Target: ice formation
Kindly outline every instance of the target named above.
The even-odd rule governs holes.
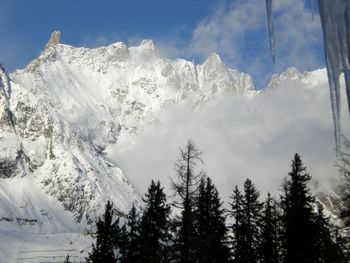
[[[349,59],[350,37],[350,5],[348,0],[335,0],[331,1],[325,0],[318,0],[319,10],[323,30],[325,53],[326,63],[330,90],[334,124],[334,128],[336,143],[336,147],[338,155],[341,153],[341,139],[340,116],[340,109],[341,105],[340,96],[340,76],[343,72],[345,79],[346,90],[348,102],[350,98],[350,76]]]
[[[266,6],[267,16],[269,35],[270,47],[273,63],[275,63],[275,42],[274,31],[274,27],[272,15],[272,0],[266,0]]]
[[[350,113],[350,69],[349,65],[350,45],[350,2],[347,0],[335,0],[331,1],[327,0],[318,0],[320,17],[322,25],[324,40],[325,57],[326,61],[330,91],[334,125],[334,131],[337,155],[341,158],[341,138],[340,115],[341,102],[340,99],[340,78],[341,74],[344,74],[349,111]],[[273,60],[274,62],[275,60],[274,42],[275,44],[272,14],[272,0],[266,0],[267,18],[268,22],[270,46]],[[313,0],[310,0],[312,18],[314,14],[314,4]]]

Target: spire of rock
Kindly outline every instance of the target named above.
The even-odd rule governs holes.
[[[45,49],[50,47],[53,46],[54,46],[60,43],[60,31],[54,31],[51,35],[51,36],[48,42],[45,47]]]

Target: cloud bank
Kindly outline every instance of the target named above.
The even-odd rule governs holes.
[[[184,147],[188,139],[193,139],[198,148],[204,151],[203,157],[204,163],[203,168],[217,186],[223,199],[227,201],[230,194],[236,184],[241,186],[246,178],[252,179],[264,196],[268,190],[278,196],[283,179],[290,170],[291,160],[296,152],[300,154],[313,179],[311,186],[315,192],[327,189],[338,179],[334,146],[333,130],[329,98],[328,85],[325,70],[319,70],[306,85],[299,80],[283,82],[280,87],[261,92],[253,98],[249,98],[233,94],[217,99],[201,106],[194,111],[185,103],[169,105],[161,110],[156,117],[160,121],[147,125],[133,144],[123,151],[116,150],[113,155],[113,159],[118,161],[119,165],[141,193],[145,192],[152,179],[160,180],[170,194],[170,178],[175,176],[174,164],[179,154],[179,147]],[[345,131],[350,131],[345,126]]]

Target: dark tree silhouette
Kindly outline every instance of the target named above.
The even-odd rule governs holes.
[[[314,222],[315,215],[313,211],[315,202],[315,198],[311,194],[307,184],[311,178],[309,174],[305,172],[306,168],[303,164],[299,155],[296,153],[292,162],[292,168],[288,178],[283,186],[284,190],[284,194],[281,198],[281,203],[283,211],[282,221],[284,232],[283,238],[284,240],[284,262],[289,263],[305,262],[306,263],[317,262],[318,255],[319,251],[318,244],[315,239],[317,235]]]
[[[227,230],[225,222],[224,210],[220,201],[219,194],[216,188],[209,177],[205,179],[203,177],[199,186],[199,191],[195,206],[195,247],[197,262],[205,263],[214,262],[228,262],[229,256],[229,251],[227,245]]]
[[[279,251],[279,234],[278,219],[278,215],[274,201],[269,192],[264,205],[264,208],[262,222],[262,230],[260,248],[260,259],[261,263],[276,263],[280,262]]]
[[[194,169],[198,162],[202,162],[201,156],[202,152],[198,150],[192,141],[189,141],[184,149],[180,149],[180,155],[175,165],[177,174],[177,182],[172,181],[172,185],[177,199],[173,202],[176,207],[181,209],[181,216],[179,219],[179,230],[175,245],[180,262],[194,262],[194,249],[193,245],[194,231],[194,217],[193,210],[195,195],[197,191],[201,176],[203,176],[202,172],[196,173]]]
[[[317,205],[317,213],[314,220],[315,224],[315,234],[316,232],[315,242],[317,243],[316,248],[319,250],[317,251],[318,257],[318,262],[331,263],[335,262],[340,263],[346,263],[347,261],[341,247],[336,238],[332,237],[331,229],[328,218],[325,217],[323,213],[323,207],[319,202]],[[332,235],[335,236],[337,235]]]
[[[137,211],[135,205],[133,205],[127,217],[127,223],[121,229],[121,233],[120,251],[121,249],[120,261],[124,263],[133,263],[142,262],[140,258],[140,233],[139,235],[140,222]]]
[[[243,258],[244,252],[245,254],[243,243],[244,245],[243,223],[244,225],[243,196],[238,187],[237,185],[233,191],[233,194],[229,197],[232,199],[230,215],[234,218],[234,222],[232,225],[232,235],[233,233],[232,242],[232,246],[233,252],[234,262],[244,262],[244,256]]]
[[[156,263],[159,262],[167,262],[168,258],[167,254],[168,246],[170,239],[169,226],[168,219],[170,211],[170,206],[166,202],[166,196],[161,186],[159,180],[156,184],[153,179],[143,200],[147,204],[141,220],[140,229],[140,250],[141,254],[140,257],[142,262]]]
[[[115,263],[116,259],[114,253],[114,246],[113,242],[114,238],[112,223],[112,212],[113,204],[108,201],[106,205],[105,212],[102,219],[100,217],[96,223],[97,230],[96,235],[96,245],[92,244],[92,251],[87,259],[88,262],[95,263]]]
[[[233,236],[233,240],[232,244],[233,250],[234,262],[241,263],[250,263],[257,262],[259,258],[259,254],[261,230],[261,213],[263,204],[259,202],[259,193],[256,189],[251,180],[247,179],[244,184],[244,194],[242,195],[236,186],[233,194],[231,197],[232,201],[231,206],[231,214],[234,218],[234,222],[232,226]]]

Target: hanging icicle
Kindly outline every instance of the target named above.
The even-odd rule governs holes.
[[[341,107],[340,94],[340,77],[342,73],[344,74],[349,111],[350,113],[350,74],[349,59],[350,37],[350,4],[348,0],[318,0],[320,16],[323,30],[325,55],[330,91],[334,125],[334,131],[336,143],[336,148],[338,157],[341,157],[341,137],[340,112]]]
[[[269,36],[270,50],[271,52],[273,63],[275,63],[275,40],[274,25],[272,15],[272,0],[266,0],[266,7],[267,17]]]
[[[313,22],[314,20],[314,0],[310,0],[310,4],[312,19]]]

